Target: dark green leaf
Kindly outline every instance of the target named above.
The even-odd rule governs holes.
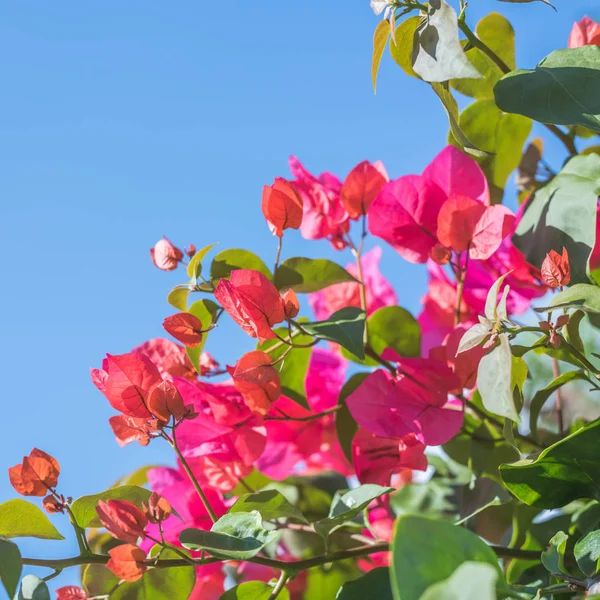
[[[188,567],[149,569],[138,581],[122,583],[110,596],[110,600],[188,600],[195,584],[195,570],[193,566]],[[176,553],[170,550],[164,550],[161,554],[161,559],[171,559],[180,558]]]
[[[568,535],[562,531],[558,531],[551,539],[549,544],[541,554],[541,559],[542,563],[549,572],[555,574],[562,573],[567,574],[567,570],[565,569],[564,556],[567,549]]]
[[[596,530],[591,532],[583,538],[579,539],[575,545],[574,550],[575,557],[578,565],[584,574],[590,577],[594,576],[598,572],[600,557],[600,531]]]
[[[408,311],[398,306],[389,306],[378,309],[368,317],[367,324],[370,345],[379,356],[387,348],[394,349],[402,358],[417,357],[421,356],[421,338],[420,325]]]
[[[345,307],[332,314],[327,320],[318,322],[306,323],[302,324],[303,329],[312,335],[322,339],[334,342],[345,348],[361,359],[365,357],[363,338],[365,323],[365,313],[361,309],[354,307]]]
[[[338,264],[327,259],[314,259],[298,257],[285,260],[278,268],[274,280],[275,284],[278,289],[290,288],[299,293],[310,293],[318,291],[338,283],[347,282],[358,282],[351,274]]]
[[[487,563],[467,561],[459,566],[448,579],[441,581],[430,586],[420,598],[420,600],[494,600],[498,598],[496,591],[496,584],[499,577],[497,569]]]
[[[273,586],[263,582],[257,581],[249,581],[236,586],[225,592],[220,598],[220,600],[269,600],[273,591]],[[285,587],[277,596],[278,600],[289,600],[289,593]]]
[[[545,403],[548,399],[557,389],[570,382],[576,380],[588,380],[587,376],[581,371],[569,371],[562,374],[546,386],[538,391],[533,398],[530,405],[530,426],[531,434],[537,437],[537,423],[539,415]]]
[[[446,82],[451,79],[468,78],[480,78],[481,76],[466,57],[459,40],[457,15],[453,8],[443,0],[435,0],[430,2],[427,20],[423,22],[417,31],[414,45],[412,62],[414,71],[424,80],[428,82]]]
[[[325,538],[333,530],[353,519],[363,511],[373,500],[377,498],[395,491],[394,488],[380,486],[375,484],[365,484],[337,496],[331,505],[328,517],[314,523],[314,530]]]
[[[580,283],[566,289],[554,296],[549,306],[536,308],[536,312],[541,312],[546,313],[556,309],[569,308],[577,308],[586,312],[600,313],[600,287],[590,284]]]
[[[6,538],[0,537],[0,580],[4,586],[9,597],[13,597],[17,588],[22,570],[22,558],[18,546]]]
[[[374,92],[376,92],[376,86],[377,76],[381,60],[388,40],[390,36],[390,23],[386,20],[381,20],[377,26],[374,33],[371,73]]]
[[[203,299],[193,303],[189,308],[187,312],[197,317],[201,322],[204,329],[208,329],[215,321],[216,315],[219,309],[219,305],[209,299]],[[193,348],[186,347],[186,353],[195,368],[197,373],[201,372],[199,360],[207,339],[208,333],[204,333],[200,344]]]
[[[263,528],[261,515],[257,510],[247,513],[226,514],[214,523],[210,531],[195,529],[185,529],[180,535],[180,541],[184,547],[193,550],[204,550],[218,558],[238,560],[246,560],[253,557],[261,551],[264,547],[275,539],[277,535],[277,531],[268,531]]]
[[[574,500],[581,498],[600,499],[600,464],[597,459],[597,450],[600,445],[600,420],[597,420],[542,451],[537,458],[522,460],[512,464],[505,464],[500,467],[500,474],[509,491],[525,504],[539,508],[556,508],[564,506]]]
[[[450,578],[457,568],[467,561],[490,564],[494,567],[501,582],[502,574],[494,551],[474,533],[445,521],[432,519],[415,515],[405,515],[398,518],[395,524],[392,545],[392,585],[395,600],[419,600],[424,592],[432,585]]]
[[[496,85],[494,91],[497,105],[506,112],[524,115],[540,122],[561,125],[583,125],[595,131],[600,131],[600,104],[598,100],[600,96],[600,46],[585,46],[578,48],[554,51],[540,62],[534,70],[517,70],[506,75]]]
[[[228,278],[233,270],[246,269],[258,271],[265,275],[268,279],[272,279],[272,273],[262,260],[262,259],[250,251],[242,249],[227,249],[216,255],[212,263],[210,275],[211,281],[216,281],[222,278]]]
[[[7,538],[26,537],[34,537],[40,539],[63,540],[64,538],[49,520],[45,513],[41,511],[38,507],[22,499],[18,498],[0,504],[0,535]]]
[[[413,51],[417,29],[423,20],[420,16],[415,16],[404,20],[396,27],[395,34],[390,40],[390,53],[397,64],[409,75],[413,77],[419,78],[412,65]]]
[[[306,523],[308,522],[299,509],[294,506],[278,491],[273,489],[243,495],[229,509],[228,514],[238,513],[242,512],[247,513],[254,511],[258,511],[264,521],[269,521],[282,518],[291,518]]]
[[[380,567],[370,571],[359,578],[345,583],[340,589],[335,600],[393,600],[390,578],[389,568],[385,567]]]
[[[15,598],[15,600],[50,600],[50,594],[47,586],[45,582],[37,576],[29,574],[25,576],[21,582],[21,585],[18,593]]]
[[[101,527],[102,523],[97,515],[96,508],[99,500],[105,501],[112,499],[126,500],[133,503],[141,508],[142,503],[147,503],[149,497],[151,492],[144,488],[131,485],[127,485],[109,489],[101,493],[82,497],[75,500],[71,506],[71,510],[78,525],[83,528]]]
[[[350,463],[352,462],[352,441],[356,432],[358,429],[358,425],[350,413],[345,402],[346,398],[357,389],[368,375],[368,373],[356,373],[349,378],[345,383],[340,391],[338,399],[338,404],[342,407],[336,412],[335,419],[337,436],[344,454]]]
[[[564,246],[568,250],[571,267],[571,283],[589,283],[588,272],[588,260],[595,243],[597,200],[600,189],[600,156],[594,154],[586,156],[577,156],[568,161],[560,173],[549,184],[538,190],[527,204],[522,218],[512,239],[517,248],[525,254],[526,259],[540,269],[547,252],[553,249],[561,254]]]

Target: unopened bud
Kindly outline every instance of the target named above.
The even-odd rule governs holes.
[[[143,505],[144,512],[150,522],[155,524],[166,520],[170,515],[172,511],[171,505],[169,503],[164,497],[153,491],[148,501],[148,505]]]

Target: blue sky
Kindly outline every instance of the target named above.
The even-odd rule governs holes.
[[[329,170],[342,176],[359,161],[382,159],[393,177],[422,170],[445,143],[447,127],[443,111],[426,85],[405,76],[387,56],[382,64],[376,97],[370,85],[371,39],[377,20],[365,0],[346,2],[234,2],[123,3],[109,2],[5,3],[0,22],[0,77],[4,87],[0,102],[0,213],[4,252],[0,303],[2,403],[5,426],[0,437],[0,502],[15,496],[4,473],[35,445],[59,458],[62,468],[60,489],[73,496],[100,491],[140,465],[170,462],[169,454],[157,441],[148,448],[118,448],[108,427],[109,405],[90,383],[89,367],[98,366],[105,352],[122,353],[147,339],[164,334],[160,323],[171,311],[165,300],[169,288],[185,279],[183,272],[163,273],[153,267],[147,251],[163,233],[180,245],[220,242],[219,248],[246,247],[272,263],[275,248],[260,211],[261,188],[276,176],[288,176],[287,156],[294,153],[314,172]],[[540,3],[514,5],[493,0],[472,0],[469,23],[495,9],[509,17],[517,31],[518,65],[529,68],[554,48],[564,46],[573,21],[594,10],[592,1],[555,0],[559,13]],[[416,312],[426,284],[425,268],[404,263],[387,247],[381,269],[396,286],[401,304]],[[231,361],[252,345],[234,326],[223,325],[207,347],[218,358]],[[325,242],[306,242],[297,234],[286,236],[284,254],[333,257],[345,264],[351,257],[334,253]],[[23,542],[26,555],[67,556],[76,550],[70,542]],[[560,165],[560,150],[553,141],[548,145],[550,160]],[[66,533],[68,524],[56,518],[57,526]]]

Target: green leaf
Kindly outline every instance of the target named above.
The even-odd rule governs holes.
[[[21,585],[18,593],[15,598],[15,600],[50,600],[50,594],[47,586],[45,582],[37,576],[29,574],[25,576],[21,582]]]
[[[421,338],[420,325],[408,311],[398,306],[389,306],[378,309],[368,317],[367,326],[370,345],[379,356],[387,347],[394,350],[403,358],[417,357],[421,356]]]
[[[431,586],[447,579],[465,562],[485,563],[493,566],[501,581],[502,575],[495,553],[486,543],[475,534],[464,528],[455,526],[448,522],[415,515],[405,515],[398,518],[395,524],[391,547],[392,551],[392,586],[395,600],[419,600],[424,592]]]
[[[414,70],[412,64],[413,48],[418,27],[423,20],[420,16],[415,16],[404,20],[396,27],[394,35],[391,37],[389,46],[391,55],[394,60],[404,71],[408,75],[413,77],[420,78]]]
[[[310,408],[306,398],[306,392],[305,381],[311,358],[313,347],[306,348],[294,348],[286,355],[285,359],[275,367],[278,369],[282,393],[305,408]],[[281,357],[289,348],[285,345],[279,345],[279,340],[273,339],[257,345],[257,349],[267,352],[275,360]],[[313,338],[303,334],[293,336],[294,342],[298,344],[306,344],[311,342]],[[283,337],[288,337],[288,328],[276,328],[274,332]],[[269,349],[274,346],[273,350]]]
[[[537,438],[537,423],[539,415],[545,403],[556,390],[568,383],[575,380],[588,380],[587,376],[581,371],[569,371],[562,374],[546,386],[538,391],[533,398],[530,405],[530,431],[533,436]]]
[[[467,561],[458,567],[448,579],[434,584],[427,589],[420,599],[421,600],[496,600],[496,583],[499,577],[498,570],[486,563]]]
[[[497,106],[506,112],[524,115],[540,122],[561,125],[582,125],[597,132],[600,131],[600,107],[598,100],[600,93],[600,46],[585,46],[578,48],[554,51],[540,62],[534,70],[516,70],[504,76],[496,85],[494,90]]]
[[[13,597],[16,591],[22,571],[22,558],[18,546],[6,538],[0,537],[0,579],[9,597]]]
[[[189,285],[185,284],[176,286],[170,291],[167,297],[168,303],[179,310],[184,312],[187,311],[187,307],[188,297],[190,292]]]
[[[196,252],[189,262],[187,266],[187,273],[191,280],[195,281],[202,271],[202,261],[206,255],[211,249],[218,244],[212,244],[203,248]]]
[[[327,259],[314,259],[299,257],[295,257],[286,260],[279,266],[275,275],[274,282],[278,289],[290,288],[299,293],[310,293],[318,291],[338,283],[349,282],[358,283],[358,280],[342,267],[336,263]]]
[[[585,312],[600,313],[600,287],[590,284],[579,283],[572,286],[555,295],[552,299],[549,306],[536,308],[536,312],[546,313],[556,309],[569,308],[577,308]]]
[[[369,373],[355,373],[344,384],[339,394],[338,403],[341,407],[335,414],[336,433],[343,452],[348,461],[352,464],[352,441],[358,429],[358,425],[352,416],[345,402],[346,398],[360,386]]]
[[[501,335],[499,344],[480,360],[477,375],[477,387],[481,395],[484,407],[490,412],[512,420],[520,423],[520,418],[514,402],[513,391],[515,383],[512,378],[512,355],[507,335]]]
[[[477,157],[486,157],[489,153],[477,147],[462,130],[459,123],[459,112],[458,105],[455,99],[449,89],[448,82],[444,83],[431,83],[430,85],[442,103],[447,115],[451,132],[457,142],[467,153]]]
[[[264,521],[269,521],[282,518],[291,518],[306,523],[308,522],[300,510],[294,506],[278,491],[274,489],[270,489],[254,493],[246,494],[240,497],[229,510],[228,514],[238,513],[242,512],[247,513],[254,511],[258,511]]]
[[[96,509],[99,500],[106,501],[110,499],[126,500],[141,508],[142,503],[147,503],[149,497],[151,492],[144,488],[131,485],[129,485],[112,488],[100,493],[81,497],[75,500],[71,506],[71,510],[78,525],[82,528],[102,527],[102,524],[97,514]]]
[[[509,491],[525,504],[539,508],[556,508],[564,506],[570,502],[580,498],[589,498],[600,499],[600,487],[597,482],[600,477],[600,469],[597,457],[597,451],[600,446],[600,420],[597,420],[542,451],[536,459],[525,459],[512,464],[505,464],[500,467],[501,477]]]
[[[577,156],[568,161],[561,171],[549,184],[538,190],[527,204],[521,220],[512,239],[517,248],[525,254],[526,259],[539,269],[547,253],[553,249],[561,253],[564,246],[568,250],[571,267],[571,283],[589,283],[589,274],[588,259],[595,244],[597,200],[600,189],[600,156],[593,154],[586,156]]]
[[[376,86],[377,76],[381,60],[390,35],[390,23],[386,20],[381,20],[377,26],[374,33],[371,73],[374,92],[376,92]]]
[[[390,578],[389,568],[385,567],[380,567],[374,569],[357,579],[349,581],[342,585],[336,597],[336,600],[393,600]]]
[[[562,531],[558,531],[551,539],[549,544],[541,554],[541,559],[542,563],[549,572],[555,574],[561,573],[568,574],[564,562],[564,556],[567,549],[568,535]]]
[[[226,591],[220,598],[220,600],[269,600],[273,591],[273,586],[263,582],[257,581],[249,581],[236,586]],[[278,600],[289,600],[289,591],[285,588],[277,596]]]
[[[273,277],[271,272],[262,259],[255,254],[247,250],[241,249],[227,249],[216,255],[212,263],[210,274],[211,281],[216,281],[223,278],[228,279],[233,270],[246,269],[258,271],[263,274],[269,279]]]
[[[348,491],[335,497],[330,508],[329,516],[314,523],[314,528],[317,533],[326,538],[331,532],[357,516],[375,499],[387,494],[394,492],[394,488],[380,486],[375,484],[365,484]]]
[[[498,0],[500,1],[510,3],[529,3],[537,1],[540,1],[554,8],[551,3],[547,0]]]
[[[104,565],[100,564],[88,564],[83,570],[81,580],[88,597],[102,596],[104,595],[108,596],[109,593],[120,581],[118,577]]]
[[[278,535],[276,531],[268,531],[263,528],[261,515],[257,510],[245,513],[226,514],[214,523],[210,531],[195,529],[185,529],[180,535],[180,541],[184,547],[193,550],[204,550],[217,558],[239,560],[246,560],[255,556],[268,544],[274,540]]]
[[[342,585],[348,581],[359,577],[362,573],[358,568],[355,560],[341,560],[331,564],[312,568],[307,571],[307,579],[303,597],[304,600],[336,600],[337,595]]]
[[[45,514],[36,506],[22,499],[18,498],[0,504],[0,535],[7,538],[26,537],[34,537],[39,539],[60,540],[65,539],[58,531]]]
[[[208,329],[215,321],[216,315],[220,307],[216,303],[209,299],[203,299],[193,303],[189,308],[187,312],[197,317],[201,322],[204,329]],[[195,368],[197,373],[201,372],[199,361],[202,352],[206,342],[208,334],[203,334],[201,343],[197,346],[193,348],[186,347],[186,353]]]
[[[453,8],[443,0],[438,0],[434,3],[430,3],[427,20],[423,22],[417,31],[414,45],[412,63],[413,69],[425,82],[446,82],[451,79],[468,78],[480,78],[481,76],[466,57],[459,40],[457,15]]]
[[[493,12],[481,19],[477,25],[475,32],[478,38],[487,46],[511,69],[515,69],[515,35],[513,27],[508,20],[499,13]],[[493,99],[494,95],[493,90],[494,86],[504,73],[487,55],[477,48],[471,47],[466,54],[468,59],[481,75],[482,79],[456,79],[449,82],[457,91],[467,96],[479,99]]]
[[[149,569],[138,581],[122,583],[110,596],[110,600],[188,600],[195,584],[195,570],[193,566],[163,569]],[[170,550],[164,550],[161,554],[161,559],[171,559],[180,558],[176,553]]]
[[[345,348],[362,360],[365,356],[363,339],[365,323],[365,312],[357,307],[345,307],[332,314],[327,320],[318,322],[306,323],[302,324],[303,329],[312,335],[322,339],[334,342]]]
[[[135,486],[145,486],[148,482],[148,471],[162,467],[159,465],[150,465],[142,467],[130,473],[119,478],[112,487],[128,485]]]
[[[596,530],[591,532],[584,537],[578,540],[574,547],[574,553],[578,566],[584,574],[590,577],[594,576],[598,571],[600,567],[600,531]]]

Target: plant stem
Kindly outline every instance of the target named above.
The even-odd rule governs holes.
[[[313,420],[327,416],[336,412],[341,408],[341,405],[337,405],[318,413],[315,413],[307,416],[301,417],[283,416],[285,417],[265,417],[265,420],[286,421],[291,421],[304,422]]]
[[[556,389],[556,403],[557,421],[559,434],[560,438],[564,438],[564,423],[563,406],[563,402],[561,390],[561,386]],[[552,364],[553,374],[554,380],[560,376],[560,369],[557,358],[552,357]]]
[[[392,363],[380,357],[370,346],[365,346],[365,354],[376,361],[387,369],[394,375],[396,374],[396,369]]]
[[[282,247],[283,234],[282,236],[278,236],[278,245],[275,260],[275,262],[273,274],[275,275],[277,271],[279,264]]]
[[[68,514],[70,522],[75,532],[75,534],[80,553],[82,555],[87,555],[91,553],[91,551],[87,543],[86,535],[84,530],[78,525],[75,517],[70,507],[65,504],[65,508]]]
[[[172,441],[168,435],[164,434],[164,438],[170,443],[190,480],[202,502],[213,523],[217,521],[218,518],[191,469],[185,458],[178,447],[176,439],[176,426],[173,429],[173,436]]]
[[[279,578],[275,587],[274,587],[273,591],[270,595],[268,600],[275,600],[279,595],[284,588],[289,578],[285,570],[282,570]]]
[[[467,247],[467,251],[464,269],[462,266],[462,258],[460,254],[458,256],[458,266],[455,272],[455,275],[457,279],[457,293],[455,315],[455,327],[459,325],[461,321],[461,307],[467,268],[468,264],[468,254],[469,250]]]

